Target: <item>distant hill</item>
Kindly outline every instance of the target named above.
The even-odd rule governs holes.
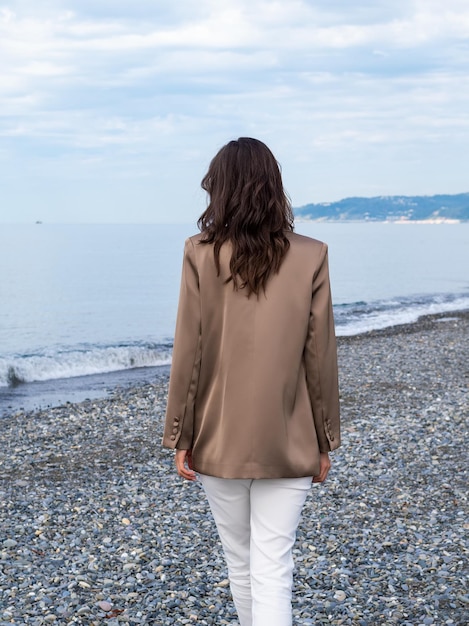
[[[326,221],[347,220],[374,221],[435,221],[456,220],[460,221],[469,220],[469,193],[451,195],[415,196],[380,196],[371,198],[357,197],[348,198],[335,202],[327,203],[309,204],[294,209],[295,217],[307,219]]]

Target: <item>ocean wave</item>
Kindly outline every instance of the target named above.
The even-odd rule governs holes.
[[[29,354],[4,356],[0,358],[0,387],[16,387],[26,383],[107,373],[143,367],[167,365],[171,364],[172,343],[152,343],[143,341],[111,346],[81,345],[71,348],[52,347]],[[334,305],[337,336],[349,336],[361,334],[371,331],[414,322],[424,315],[443,313],[459,310],[469,309],[469,294],[449,295],[438,295],[374,301],[368,303],[361,301]]]
[[[172,344],[138,344],[111,346],[96,346],[82,347],[78,349],[58,350],[48,349],[34,354],[0,357],[0,387],[15,387],[25,383],[105,373],[142,367],[166,365],[171,363]]]
[[[469,309],[469,294],[453,295],[444,295],[424,296],[420,297],[385,300],[369,303],[364,306],[362,302],[334,307],[337,336],[352,336],[375,330],[416,322],[421,317],[427,315],[445,313],[453,311]]]

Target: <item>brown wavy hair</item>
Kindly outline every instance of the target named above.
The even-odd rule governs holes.
[[[283,187],[280,167],[270,149],[261,141],[251,138],[242,137],[226,144],[214,157],[201,183],[202,188],[210,195],[207,208],[197,222],[202,234],[201,244],[214,244],[214,257],[218,275],[220,275],[220,248],[228,240],[232,245],[232,254],[230,262],[230,276],[226,282],[232,281],[235,289],[245,288],[249,297],[253,292],[257,295],[264,290],[271,275],[278,272],[290,244],[286,232],[293,231],[293,214],[290,201]]]

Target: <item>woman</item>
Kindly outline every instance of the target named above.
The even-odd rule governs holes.
[[[180,476],[191,481],[199,474],[215,520],[227,562],[231,589],[241,626],[287,626],[292,624],[291,598],[293,565],[292,550],[301,511],[311,483],[324,481],[330,468],[329,453],[340,445],[336,347],[325,244],[293,233],[293,213],[283,188],[279,166],[268,147],[256,139],[242,138],[228,143],[216,154],[202,183],[209,196],[209,205],[198,221],[201,233],[186,240],[163,445],[176,450],[175,463]]]

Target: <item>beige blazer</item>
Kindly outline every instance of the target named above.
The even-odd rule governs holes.
[[[319,473],[319,451],[332,451],[340,445],[338,384],[336,346],[330,291],[326,244],[291,232],[288,236],[291,244],[278,273],[270,278],[265,293],[248,298],[243,288],[235,292],[232,282],[223,284],[229,273],[231,244],[223,244],[220,255],[221,275],[217,277],[212,245],[199,243],[201,235],[190,237],[185,244],[181,288],[174,343],[163,445],[169,448],[192,449],[194,471],[223,478],[270,478],[311,476]]]

